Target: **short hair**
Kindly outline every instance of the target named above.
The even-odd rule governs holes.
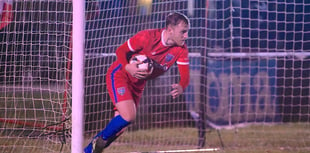
[[[166,27],[168,27],[170,25],[174,26],[178,25],[182,20],[185,24],[190,25],[190,21],[189,21],[188,17],[181,13],[177,12],[173,12],[169,14],[168,15],[166,18]]]

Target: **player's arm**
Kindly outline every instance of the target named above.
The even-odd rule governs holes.
[[[188,86],[190,78],[189,68],[189,64],[185,65],[180,65],[179,63],[178,67],[180,75],[180,80],[179,85],[182,87],[183,91],[184,91],[187,86]]]
[[[126,42],[117,48],[116,52],[117,60],[124,66],[126,66],[128,63],[129,59],[134,52],[135,51],[130,51],[129,47],[128,46],[128,41],[126,41]]]
[[[180,80],[178,84],[173,84],[172,87],[173,88],[170,94],[171,94],[173,98],[175,98],[182,94],[187,86],[188,86],[190,78],[189,67],[188,55],[186,54],[184,58],[179,59],[177,62],[178,67],[180,76]]]
[[[129,64],[129,62],[128,62],[130,58],[135,52],[135,51],[130,49],[130,39],[127,41],[119,47],[118,48],[116,51],[117,60],[124,66],[125,70],[132,76],[138,78],[138,79],[142,77],[141,76],[139,73],[139,70],[137,66],[139,63],[135,63]]]
[[[135,63],[129,64],[129,60],[133,54],[143,49],[143,46],[145,42],[144,38],[144,34],[143,32],[139,32],[134,36],[129,39],[116,50],[116,53],[117,59],[124,67],[129,74],[136,78],[141,79],[145,78],[149,75],[148,72],[144,71],[141,71],[139,68],[138,70],[137,64],[139,64],[140,63]]]

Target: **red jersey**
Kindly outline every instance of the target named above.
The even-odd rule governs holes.
[[[130,90],[132,94],[127,94],[137,96],[137,100],[135,97],[131,97],[127,98],[128,99],[134,99],[136,102],[139,101],[140,97],[146,83],[146,79],[139,79],[132,77],[124,68],[131,56],[135,54],[144,54],[150,58],[156,63],[153,72],[147,79],[151,79],[161,75],[165,72],[175,63],[177,63],[181,77],[180,84],[184,89],[188,84],[189,80],[189,67],[188,50],[186,45],[180,46],[167,46],[163,40],[163,35],[164,29],[147,29],[139,32],[135,35],[129,39],[122,45],[118,48],[116,52],[117,56],[117,60],[112,64],[107,73],[107,84],[110,95],[114,102],[125,100],[126,98],[122,98],[123,95],[126,95],[127,90]]]
[[[154,78],[158,76],[163,74],[165,72],[176,62],[177,64],[184,65],[188,65],[189,63],[188,54],[188,50],[186,46],[187,45],[179,46],[167,46],[163,40],[163,33],[164,29],[149,29],[151,30],[146,30],[138,32],[138,33],[127,41],[127,44],[131,52],[137,53],[140,54],[144,54],[150,58],[157,63],[157,67],[155,64],[154,71],[149,78]]]

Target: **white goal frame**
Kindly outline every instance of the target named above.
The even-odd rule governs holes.
[[[71,152],[74,153],[83,152],[83,144],[84,138],[83,134],[84,128],[84,89],[84,51],[85,29],[85,0],[72,0],[73,6],[73,24],[72,29],[73,27],[72,36],[72,51],[74,51],[72,57],[72,131],[71,148]]]

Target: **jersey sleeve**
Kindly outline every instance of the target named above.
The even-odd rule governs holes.
[[[189,65],[178,65],[178,67],[180,75],[180,80],[179,84],[182,86],[183,90],[184,91],[187,86],[188,86],[190,78],[189,69]]]
[[[124,66],[127,64],[128,64],[128,58],[130,54],[130,50],[126,42],[125,43],[118,47],[116,51],[117,60]]]
[[[149,43],[147,43],[149,38],[148,35],[147,31],[145,30],[146,31],[141,31],[139,32],[128,40],[127,43],[130,50],[130,51],[135,52],[140,50],[144,48],[144,46]]]
[[[189,62],[188,53],[187,49],[185,49],[180,56],[177,61],[177,63],[180,75],[180,81],[179,83],[182,87],[184,91],[187,86],[188,86],[190,78],[189,69]]]
[[[116,50],[117,59],[121,64],[125,66],[128,62],[132,55],[133,54],[138,51],[144,48],[145,40],[146,42],[145,35],[146,35],[144,31],[141,31],[129,39]]]
[[[179,65],[189,65],[188,51],[186,47],[182,52],[178,59],[177,59],[176,63]]]

